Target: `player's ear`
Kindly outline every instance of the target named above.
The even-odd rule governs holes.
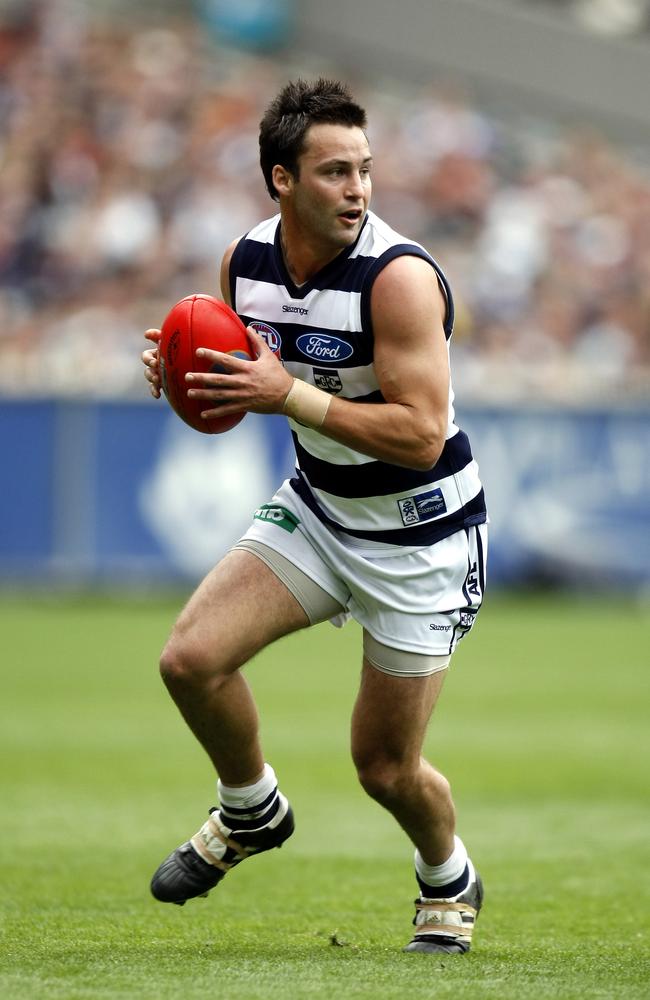
[[[272,178],[274,186],[279,195],[287,195],[291,193],[295,180],[293,174],[285,167],[277,163],[272,170]]]

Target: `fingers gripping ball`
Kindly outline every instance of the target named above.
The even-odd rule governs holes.
[[[201,418],[201,412],[214,407],[214,403],[188,397],[185,377],[188,372],[214,372],[224,370],[205,359],[196,358],[197,348],[207,348],[251,360],[253,356],[244,325],[234,311],[226,304],[209,295],[195,294],[184,298],[174,305],[162,324],[159,352],[162,387],[167,400],[178,416],[191,427],[204,433],[222,433],[231,429],[243,419],[245,412],[207,419]]]

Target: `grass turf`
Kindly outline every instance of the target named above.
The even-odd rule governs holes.
[[[197,828],[214,797],[211,770],[163,691],[154,667],[157,653],[175,613],[177,602],[104,599],[0,600],[3,672],[0,724],[2,771],[1,907],[3,933],[0,992],[10,1000],[41,998],[263,998],[457,996],[503,1000],[641,997],[650,996],[648,879],[648,618],[632,604],[558,597],[498,598],[489,601],[473,634],[459,650],[430,730],[427,753],[453,781],[462,834],[486,882],[486,901],[470,956],[437,958],[400,952],[409,937],[414,889],[410,848],[394,822],[359,791],[348,754],[348,720],[358,678],[359,634],[354,625],[340,632],[328,626],[281,641],[247,669],[262,711],[264,747],[297,811],[297,831],[281,852],[263,855],[235,871],[212,895],[181,908],[154,903],[148,893],[148,880],[159,859]]]

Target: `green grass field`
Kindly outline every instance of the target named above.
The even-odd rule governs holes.
[[[168,600],[4,598],[0,603],[3,678],[0,717],[2,786],[0,995],[7,998],[272,998],[532,998],[646,998],[650,996],[650,813],[649,626],[647,614],[631,603],[561,597],[495,597],[485,607],[474,634],[459,650],[430,731],[427,753],[453,781],[463,837],[486,882],[486,901],[470,956],[437,958],[400,952],[409,937],[415,887],[410,847],[391,819],[359,790],[348,755],[348,721],[359,672],[359,633],[353,625],[340,632],[328,626],[285,640],[261,656],[247,671],[262,709],[265,750],[296,810],[297,831],[282,851],[262,855],[233,872],[208,900],[197,900],[182,908],[157,904],[148,893],[149,876],[163,856],[197,828],[215,795],[210,767],[176,713],[157,676],[156,657],[179,604]]]

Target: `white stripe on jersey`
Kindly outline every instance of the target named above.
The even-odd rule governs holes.
[[[356,451],[340,443],[289,419],[290,428],[299,436],[300,443],[312,456],[336,465],[348,466],[365,464],[377,460]]]
[[[269,324],[291,321],[295,325],[317,326],[327,330],[346,331],[361,331],[361,294],[334,290],[313,290],[298,300],[292,298],[285,286],[238,277],[236,284],[236,299],[238,310],[241,314],[262,313]],[[297,303],[306,314],[285,312],[282,307]]]
[[[398,500],[413,497],[415,490],[411,489],[384,496],[344,498],[310,486],[311,491],[328,517],[351,530],[378,531],[395,529],[396,521],[402,524]],[[436,480],[427,485],[418,486],[417,495],[423,494],[435,489],[441,491],[445,504],[445,510],[436,517],[427,517],[426,521],[431,524],[458,511],[479,492],[481,485],[479,480],[477,463],[474,460],[461,471],[452,476]]]
[[[280,221],[280,213],[266,220],[264,220],[256,226],[246,235],[245,239],[257,242],[274,244],[275,240],[277,228]]]
[[[368,219],[372,224],[365,227],[357,244],[353,249],[350,255],[350,260],[358,256],[367,255],[377,258],[384,252],[397,244],[421,247],[416,242],[403,237],[372,212],[368,212]]]

